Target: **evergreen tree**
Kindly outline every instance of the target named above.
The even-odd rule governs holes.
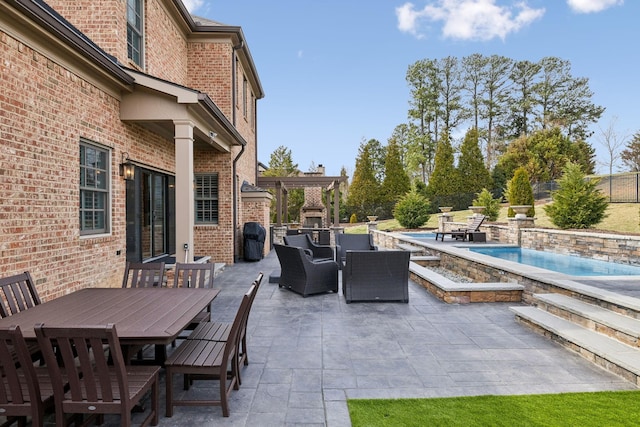
[[[451,206],[456,210],[465,209],[469,204],[460,203],[456,195],[459,189],[457,172],[454,166],[454,155],[453,150],[446,132],[444,132],[437,146],[435,160],[435,166],[427,187],[427,191],[428,197],[432,203],[432,208],[436,209],[442,206]]]
[[[355,214],[359,220],[363,220],[367,215],[377,215],[379,201],[381,190],[380,185],[376,178],[374,167],[371,156],[370,146],[362,141],[360,146],[352,181],[349,187],[349,193],[347,199],[347,204],[352,214]]]
[[[401,162],[399,147],[392,138],[387,146],[385,164],[384,179],[382,184],[383,202],[385,212],[381,218],[391,218],[393,207],[401,197],[411,189],[410,181]]]
[[[521,167],[516,170],[512,179],[507,183],[506,197],[510,205],[518,206],[519,205],[529,205],[533,206],[526,212],[528,217],[535,217],[534,198],[533,191],[527,171],[524,167]],[[515,213],[510,207],[508,210],[508,217],[515,217]]]
[[[588,228],[600,222],[606,217],[605,212],[608,206],[607,199],[597,187],[599,179],[586,180],[583,172],[578,164],[570,162],[565,166],[563,175],[558,181],[559,189],[551,193],[553,202],[543,208],[553,223],[563,229],[575,228],[580,229]]]
[[[291,150],[284,146],[280,146],[270,155],[269,167],[263,174],[264,176],[275,177],[286,177],[297,176],[300,172],[297,165],[293,162]],[[299,221],[300,211],[304,203],[304,189],[289,189],[287,198],[288,200],[287,213],[290,221]],[[276,200],[274,196],[271,205],[271,220],[275,223],[276,215]],[[274,195],[275,190],[268,190]]]
[[[418,193],[414,190],[411,190],[400,199],[394,208],[394,217],[402,227],[411,229],[418,228],[425,224],[430,219],[430,210],[431,208],[428,199]]]
[[[461,196],[468,195],[469,203],[471,203],[473,196],[479,192],[484,188],[491,188],[491,177],[489,171],[486,169],[483,156],[479,146],[478,133],[476,129],[472,127],[466,134],[460,149],[460,155],[457,170],[460,182]]]
[[[488,221],[496,221],[499,215],[500,207],[500,199],[494,197],[488,189],[484,188],[479,194],[478,192],[477,198],[473,200],[473,206],[484,206],[485,208],[483,213],[487,218]]]

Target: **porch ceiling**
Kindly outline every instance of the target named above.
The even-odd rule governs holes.
[[[245,141],[235,128],[207,95],[195,90],[188,88],[131,70],[127,70],[135,79],[134,90],[130,93],[123,93],[120,111],[120,117],[122,121],[138,124],[143,127],[168,139],[173,140],[175,135],[175,121],[189,121],[193,123],[194,149],[203,150],[213,150],[223,152],[230,152],[232,146],[238,146],[247,145]]]

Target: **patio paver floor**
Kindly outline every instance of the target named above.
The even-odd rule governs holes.
[[[354,303],[347,305],[342,294],[323,294],[303,298],[268,281],[269,274],[279,269],[277,257],[273,251],[260,262],[239,262],[226,268],[214,281],[214,286],[223,290],[214,302],[212,321],[231,321],[242,295],[261,270],[265,275],[252,309],[248,327],[249,365],[243,369],[241,389],[232,393],[229,418],[222,417],[220,407],[176,407],[172,418],[164,417],[164,373],[161,378],[160,426],[323,426],[338,427],[350,425],[346,398],[374,398],[437,397],[488,394],[524,394],[636,389],[634,385],[602,369],[555,343],[516,323],[514,316],[508,309],[514,303],[480,303],[464,305],[451,305],[438,300],[425,289],[410,281],[410,303]],[[196,382],[190,393],[217,394],[217,382]],[[118,419],[109,417],[104,424],[109,427],[118,425]],[[176,393],[182,393],[182,381],[176,380]],[[140,415],[134,414],[134,424]]]

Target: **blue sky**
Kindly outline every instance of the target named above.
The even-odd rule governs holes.
[[[607,172],[608,156],[602,144],[601,131],[613,127],[618,141],[640,130],[640,85],[638,81],[640,28],[640,0],[420,0],[317,0],[225,0],[182,0],[193,14],[242,28],[265,91],[265,98],[258,101],[258,160],[268,165],[271,153],[282,144],[289,148],[295,163],[305,172],[312,163],[325,165],[327,175],[338,175],[343,165],[352,176],[360,142],[374,138],[385,144],[397,125],[406,123],[410,93],[405,78],[408,67],[420,59],[438,59],[450,56],[461,58],[476,53],[488,56],[495,54],[518,60],[538,61],[545,56],[555,56],[570,62],[573,77],[588,77],[594,103],[607,108],[602,118],[592,129],[597,132],[589,141],[597,151],[598,171]]]

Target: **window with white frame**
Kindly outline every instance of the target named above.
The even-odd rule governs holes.
[[[80,235],[101,234],[109,232],[110,169],[110,151],[82,139],[80,143],[79,161],[80,165],[80,206],[79,210],[80,230]]]
[[[143,5],[143,0],[127,0],[127,40],[128,58],[141,67],[143,66],[143,15],[142,11]]]
[[[195,223],[204,224],[218,224],[219,217],[218,204],[218,173],[212,173],[210,174],[195,174]]]

